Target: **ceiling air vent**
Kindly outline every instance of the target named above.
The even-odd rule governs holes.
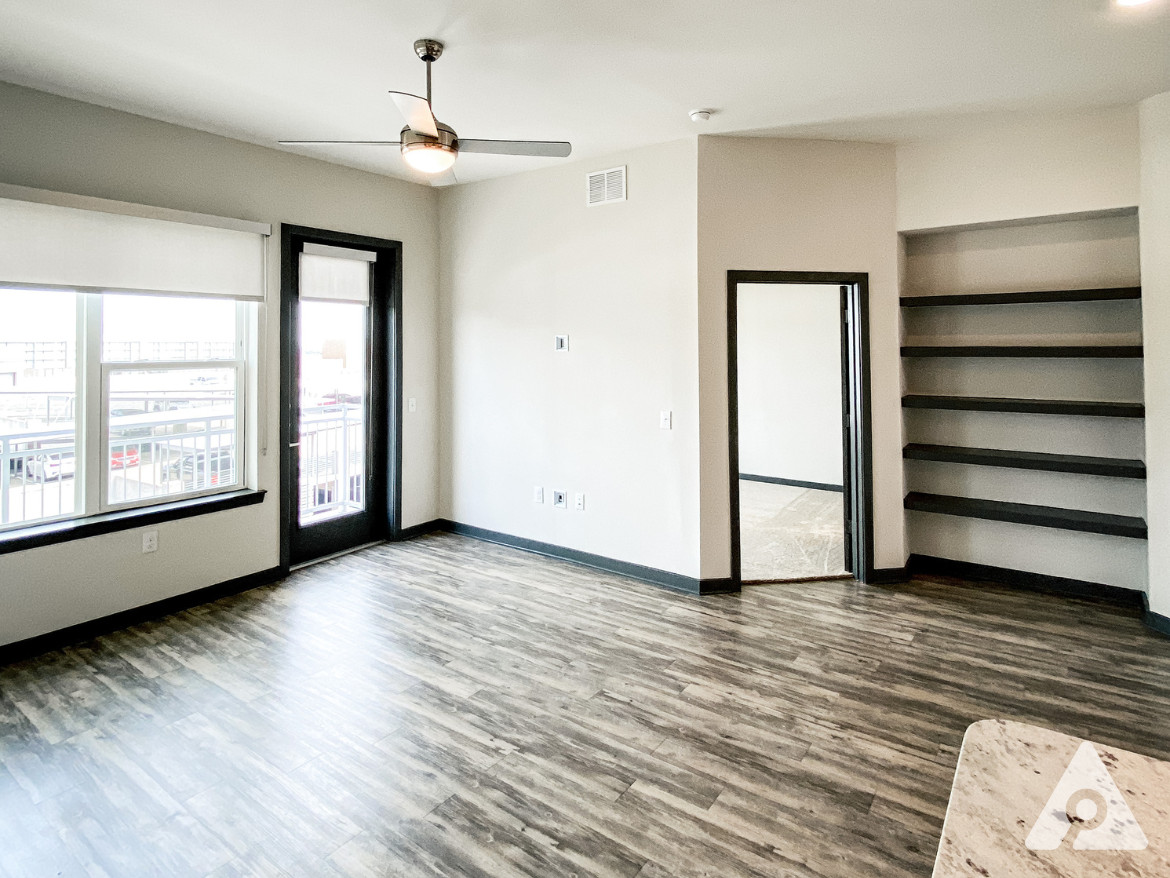
[[[587,174],[587,205],[592,206],[626,200],[626,166]]]

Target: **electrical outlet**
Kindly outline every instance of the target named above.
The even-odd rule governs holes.
[[[662,410],[660,413],[660,429],[667,430],[672,430],[672,412],[669,410]]]
[[[142,553],[144,554],[157,552],[158,546],[158,530],[144,531],[142,537]]]
[[[412,413],[416,412],[417,408],[417,402],[415,397],[409,397],[408,400],[408,412]]]
[[[585,511],[585,494],[579,492],[575,494],[575,510],[580,511]]]
[[[557,491],[553,490],[553,504],[554,508],[561,508],[563,509],[567,508],[567,493],[563,491]]]
[[[544,492],[542,486],[535,486],[533,490],[533,503],[544,504]]]

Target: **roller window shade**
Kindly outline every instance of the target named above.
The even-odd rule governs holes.
[[[307,244],[300,256],[300,276],[299,295],[302,300],[333,301],[369,304],[371,265],[376,256],[373,252]]]
[[[0,197],[0,284],[7,286],[49,287],[175,295],[212,296],[243,300],[263,300],[265,288],[265,235],[258,232],[143,216]],[[142,211],[165,212],[142,207]]]

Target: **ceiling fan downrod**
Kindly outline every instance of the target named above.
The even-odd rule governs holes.
[[[436,39],[417,39],[414,44],[415,51],[419,58],[426,63],[426,98],[429,105],[432,100],[432,79],[431,66],[441,55],[445,45]]]

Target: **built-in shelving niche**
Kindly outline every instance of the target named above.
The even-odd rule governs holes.
[[[914,555],[960,561],[1138,589],[1146,584],[1144,426],[1141,294],[1136,210],[955,228],[905,234],[902,300],[906,501],[909,548]]]

